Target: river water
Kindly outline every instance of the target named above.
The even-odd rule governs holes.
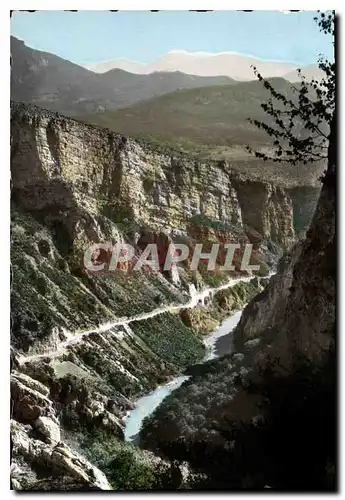
[[[125,440],[130,442],[134,441],[141,428],[143,420],[155,410],[167,396],[182,385],[182,383],[190,377],[186,375],[180,375],[168,383],[157,388],[147,395],[142,397],[136,401],[136,408],[129,413],[124,431]],[[222,324],[211,334],[204,338],[204,342],[207,349],[207,352],[202,362],[206,362],[229,353],[232,351],[232,337],[231,333],[238,323],[241,317],[242,309],[224,320]],[[222,337],[222,346],[218,349],[217,342]],[[224,339],[226,335],[228,338]]]

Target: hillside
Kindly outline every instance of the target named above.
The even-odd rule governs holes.
[[[11,55],[12,59],[11,82],[11,100],[34,104],[55,111],[61,112],[67,115],[89,113],[128,106],[143,100],[179,89],[236,83],[230,78],[226,77],[199,77],[178,72],[170,73],[158,72],[148,75],[136,75],[120,69],[116,69],[103,74],[97,74],[48,52],[38,51],[26,46],[23,42],[11,36]]]
[[[144,136],[152,135],[162,139],[177,138],[178,142],[184,143],[184,138],[196,144],[235,146],[249,143],[261,145],[269,143],[269,138],[258,130],[247,121],[248,117],[264,118],[265,114],[261,108],[261,103],[267,99],[269,95],[260,82],[253,81],[241,83],[233,86],[215,86],[203,88],[177,91],[115,112],[108,112],[85,118],[91,121],[106,126],[124,134]],[[291,95],[290,84],[282,79],[273,79],[275,86],[280,90]]]
[[[167,398],[146,421],[138,437],[141,446],[159,453],[166,458],[189,463],[201,477],[199,489],[263,490],[268,487],[276,491],[337,491],[337,413],[336,298],[336,234],[335,221],[336,163],[336,122],[333,117],[328,152],[328,166],[314,217],[305,239],[283,256],[278,265],[276,275],[272,276],[266,288],[247,304],[233,334],[236,352],[202,366],[198,365],[186,372],[193,376]]]
[[[309,184],[317,185],[317,180],[323,168],[297,167],[293,172],[289,166],[273,164],[257,165],[244,149],[245,143],[255,147],[269,147],[267,136],[261,133],[247,121],[248,116],[260,119],[265,118],[260,105],[269,95],[258,81],[237,83],[227,76],[206,77],[194,76],[177,71],[157,72],[146,74],[134,74],[117,68],[104,73],[95,73],[50,53],[39,51],[26,46],[23,42],[11,36],[12,69],[11,74],[11,97],[13,101],[36,104],[40,107],[55,111],[106,127],[125,134],[144,138],[160,149],[171,147],[206,158],[230,160],[236,168],[251,178],[260,180],[262,176],[268,181],[278,182],[286,187]],[[274,84],[281,90],[290,93],[290,84],[282,78],[274,78]]]
[[[223,165],[158,154],[123,136],[32,106],[14,103],[11,107],[11,261],[13,281],[11,290],[12,402],[12,479],[15,489],[42,489],[42,482],[56,489],[80,485],[109,489],[106,478],[93,467],[109,442],[112,448],[109,463],[114,475],[113,460],[118,448],[124,449],[123,433],[127,413],[133,406],[132,402],[203,358],[206,351],[199,332],[215,327],[221,317],[243,306],[258,289],[259,280],[242,282],[231,288],[222,290],[222,301],[211,311],[195,307],[199,294],[225,284],[229,277],[241,277],[240,258],[235,258],[235,271],[209,270],[201,262],[196,270],[191,270],[187,261],[176,269],[177,275],[171,271],[131,270],[129,263],[114,271],[90,272],[85,268],[83,254],[94,242],[131,243],[139,256],[148,242],[157,243],[159,259],[164,262],[170,242],[182,242],[192,249],[201,241],[208,249],[212,243],[238,241],[242,244],[254,240],[253,261],[261,264],[260,274],[265,274],[282,250],[294,242],[292,199],[282,188],[266,183],[248,183],[229,173]],[[119,489],[118,476],[112,482],[112,488]],[[219,257],[219,264],[224,264],[224,254]],[[102,253],[99,262],[108,258]]]
[[[228,160],[236,168],[253,178],[277,182],[289,187],[304,184],[318,185],[318,178],[323,169],[323,165],[315,166],[294,166],[260,162],[260,169],[256,159],[245,151],[245,146],[249,144],[252,148],[265,149],[270,148],[272,143],[268,136],[249,123],[248,118],[267,121],[267,116],[261,107],[262,102],[267,101],[269,93],[258,80],[229,86],[212,86],[203,88],[177,91],[136,105],[115,111],[83,116],[83,121],[103,126],[123,134],[145,139],[159,149],[176,148],[206,158]],[[270,79],[276,89],[291,97],[293,93],[290,83],[280,78]]]

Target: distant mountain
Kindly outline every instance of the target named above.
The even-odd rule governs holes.
[[[50,53],[39,51],[26,46],[23,41],[11,37],[11,53],[12,59],[11,82],[11,100],[33,103],[39,106],[68,115],[79,115],[101,111],[118,109],[144,100],[180,89],[203,87],[211,85],[228,85],[236,82],[227,77],[200,77],[177,72],[156,73],[148,75],[142,75],[134,74],[118,69],[101,74],[95,73]]]
[[[107,127],[126,135],[146,137],[151,136],[159,137],[164,140],[190,141],[197,144],[206,145],[235,145],[251,143],[271,143],[267,135],[248,122],[248,118],[263,119],[268,118],[260,106],[270,95],[260,81],[238,83],[230,86],[216,86],[177,91],[125,108],[112,112],[108,112],[82,117],[87,121]],[[271,80],[274,87],[292,97],[291,84],[282,78],[276,78]]]
[[[115,61],[107,61],[96,64],[86,65],[85,68],[90,70],[96,73],[105,73],[112,70],[116,69],[120,69],[129,72],[137,74],[145,74],[145,72],[140,70],[142,64],[122,58]]]
[[[232,85],[238,83],[234,80],[225,76],[207,77],[203,77],[186,74],[178,71],[172,72],[157,72],[146,75],[133,74],[119,69],[114,69],[101,75],[103,82],[111,85],[116,84],[116,88],[121,92],[125,100],[135,102],[142,101],[178,90],[189,89],[219,85]]]
[[[142,64],[123,59],[87,66],[87,68],[97,73],[103,73],[115,68],[122,69],[139,74],[150,74],[157,71],[177,71],[200,76],[227,76],[239,81],[246,81],[254,79],[253,70],[251,66],[255,66],[264,77],[283,77],[289,80],[298,81],[297,73],[298,65],[283,62],[263,61],[250,56],[240,55],[235,53],[227,52],[213,54],[202,52],[171,51],[158,59],[152,63],[146,64]]]
[[[325,73],[317,66],[319,65],[311,65],[301,68],[301,72],[304,77],[305,77],[307,81],[311,81],[313,79],[320,81],[321,79],[325,77]],[[300,77],[298,74],[297,70],[294,70],[284,75],[284,78],[289,81],[292,82],[300,81]]]
[[[99,76],[79,66],[50,53],[35,50],[28,47],[21,41],[11,36],[11,54],[12,58],[11,73],[11,99],[15,101],[22,101],[28,103],[33,103],[46,108],[66,114],[86,111],[93,112],[116,100],[116,96],[109,86],[103,84]]]

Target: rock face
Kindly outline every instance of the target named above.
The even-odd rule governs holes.
[[[331,346],[334,346],[336,325],[335,321],[336,305],[336,225],[335,221],[336,203],[335,185],[336,187],[335,166],[336,152],[335,138],[331,137],[329,149],[329,162],[328,169],[315,214],[305,241],[302,246],[300,257],[293,269],[293,278],[286,311],[286,323],[284,332],[289,350],[293,353],[300,353],[314,363],[322,363]]]
[[[93,211],[116,209],[117,222],[134,220],[152,227],[187,229],[192,216],[204,216],[214,221],[225,222],[243,230],[243,223],[258,231],[262,238],[266,237],[285,246],[290,245],[294,237],[292,225],[292,206],[290,197],[280,188],[264,183],[244,181],[234,174],[226,163],[197,163],[186,158],[159,154],[117,134],[56,115],[36,108],[12,104],[12,161],[13,195],[26,209],[38,212],[53,206],[69,212],[65,230],[71,238],[77,229],[76,211],[78,207]],[[91,233],[97,238],[97,228],[93,227]]]
[[[13,488],[17,490],[34,490],[49,489],[43,487],[40,480],[43,474],[50,490],[58,489],[110,490],[111,488],[104,474],[68,446],[62,442],[47,444],[31,436],[31,431],[30,426],[25,426],[15,421],[11,421],[12,451],[11,475]],[[68,483],[68,487],[63,487]],[[27,473],[29,468],[30,474]]]
[[[218,479],[235,489],[264,488],[267,480],[278,490],[294,491],[319,489],[336,491],[337,438],[336,433],[336,380],[335,317],[336,287],[335,193],[336,185],[335,164],[336,156],[334,116],[331,132],[328,156],[328,168],[315,214],[305,240],[297,244],[279,263],[276,276],[272,276],[265,290],[249,302],[234,333],[236,347],[244,352],[229,355],[205,365],[194,367],[187,372],[192,377],[164,401],[145,423],[139,437],[143,445],[172,459],[187,457],[196,468],[215,478],[213,484],[218,485]],[[218,473],[225,463],[223,474]]]
[[[283,189],[264,182],[251,182],[232,172],[231,167],[224,162],[198,163],[184,157],[164,155],[107,130],[89,126],[37,108],[12,104],[11,143],[13,227],[12,232],[12,263],[16,278],[13,291],[13,309],[22,313],[13,315],[13,344],[22,349],[37,348],[39,342],[46,349],[54,347],[64,338],[64,330],[97,326],[101,318],[126,315],[155,308],[159,304],[186,300],[174,284],[181,281],[176,272],[172,283],[160,274],[139,273],[132,279],[118,275],[111,279],[89,276],[83,263],[83,253],[93,242],[112,243],[130,242],[140,251],[149,234],[149,241],[158,242],[163,255],[170,241],[187,243],[191,248],[198,241],[206,245],[212,242],[252,242],[259,261],[274,258],[294,241],[291,199]],[[213,277],[200,267],[194,280],[209,280]],[[185,289],[192,278],[187,274],[184,278]],[[73,307],[68,306],[73,293]],[[132,295],[133,286],[137,293]],[[236,269],[241,265],[237,260]]]
[[[244,311],[242,318],[234,333],[238,345],[253,337],[265,335],[269,329],[274,328],[277,332],[275,347],[275,353],[280,359],[280,363],[288,367],[294,358],[301,356],[314,364],[322,363],[335,341],[335,299],[336,295],[335,280],[336,271],[335,208],[335,139],[332,135],[329,147],[329,163],[317,207],[305,240],[297,245],[290,254],[279,265],[277,275],[272,277],[265,291],[253,299]]]
[[[40,482],[43,476],[48,483],[52,479],[50,489],[64,489],[61,485],[68,483],[68,489],[112,489],[103,473],[93,466],[61,440],[60,431],[60,423],[56,415],[54,402],[49,398],[49,388],[25,374],[13,372],[11,383],[11,399],[12,409],[11,434],[11,451],[12,455],[11,468],[12,485],[14,489],[21,490],[45,489]]]
[[[224,163],[198,163],[187,158],[159,154],[130,139],[37,108],[14,104],[12,108],[11,141],[12,185],[12,209],[11,260],[13,272],[11,317],[12,323],[12,395],[14,484],[17,489],[47,489],[47,477],[59,476],[51,482],[56,489],[81,488],[108,489],[104,476],[74,450],[63,433],[102,430],[123,439],[123,418],[132,406],[130,399],[145,393],[203,357],[205,349],[192,323],[186,326],[178,314],[169,311],[172,305],[185,306],[190,300],[188,288],[192,283],[199,288],[224,283],[230,275],[178,267],[174,276],[144,269],[136,274],[123,267],[113,275],[87,272],[83,263],[83,253],[93,242],[130,242],[139,254],[144,244],[153,241],[160,246],[160,262],[169,242],[184,242],[192,247],[197,241],[209,246],[212,242],[252,242],[255,250],[253,257],[260,263],[274,259],[294,241],[291,199],[284,190],[269,183],[257,182],[252,185]],[[242,289],[218,308],[229,311],[244,303],[246,295]],[[234,277],[240,274],[240,261],[235,259]]]
[[[237,350],[242,350],[245,342],[263,335],[273,329],[281,329],[284,323],[287,304],[287,299],[289,295],[293,277],[293,268],[301,252],[301,244],[298,243],[287,253],[280,259],[277,269],[277,273],[271,277],[267,285],[263,291],[254,297],[244,309],[240,320],[233,334],[234,344]]]
[[[297,236],[304,239],[313,217],[317,204],[320,195],[321,187],[313,186],[298,186],[300,187],[289,188],[287,191],[292,200],[293,208],[294,228]]]

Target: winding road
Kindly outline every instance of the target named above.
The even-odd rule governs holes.
[[[110,330],[115,327],[127,325],[135,321],[142,321],[170,311],[192,308],[196,307],[200,300],[202,302],[208,297],[212,296],[217,292],[224,289],[230,288],[241,282],[248,282],[255,277],[251,275],[234,279],[225,284],[218,286],[220,287],[207,288],[199,292],[196,289],[194,285],[190,285],[189,291],[190,295],[190,299],[187,303],[170,306],[166,306],[158,308],[146,313],[142,313],[130,317],[120,318],[102,324],[93,328],[79,332],[78,331],[72,332],[64,331],[67,340],[63,341],[57,346],[55,350],[50,350],[44,353],[29,355],[20,355],[16,360],[21,364],[38,360],[44,358],[54,358],[64,353],[68,347],[79,343],[85,337],[91,334],[108,332],[114,335],[123,335],[123,332],[114,332]]]

